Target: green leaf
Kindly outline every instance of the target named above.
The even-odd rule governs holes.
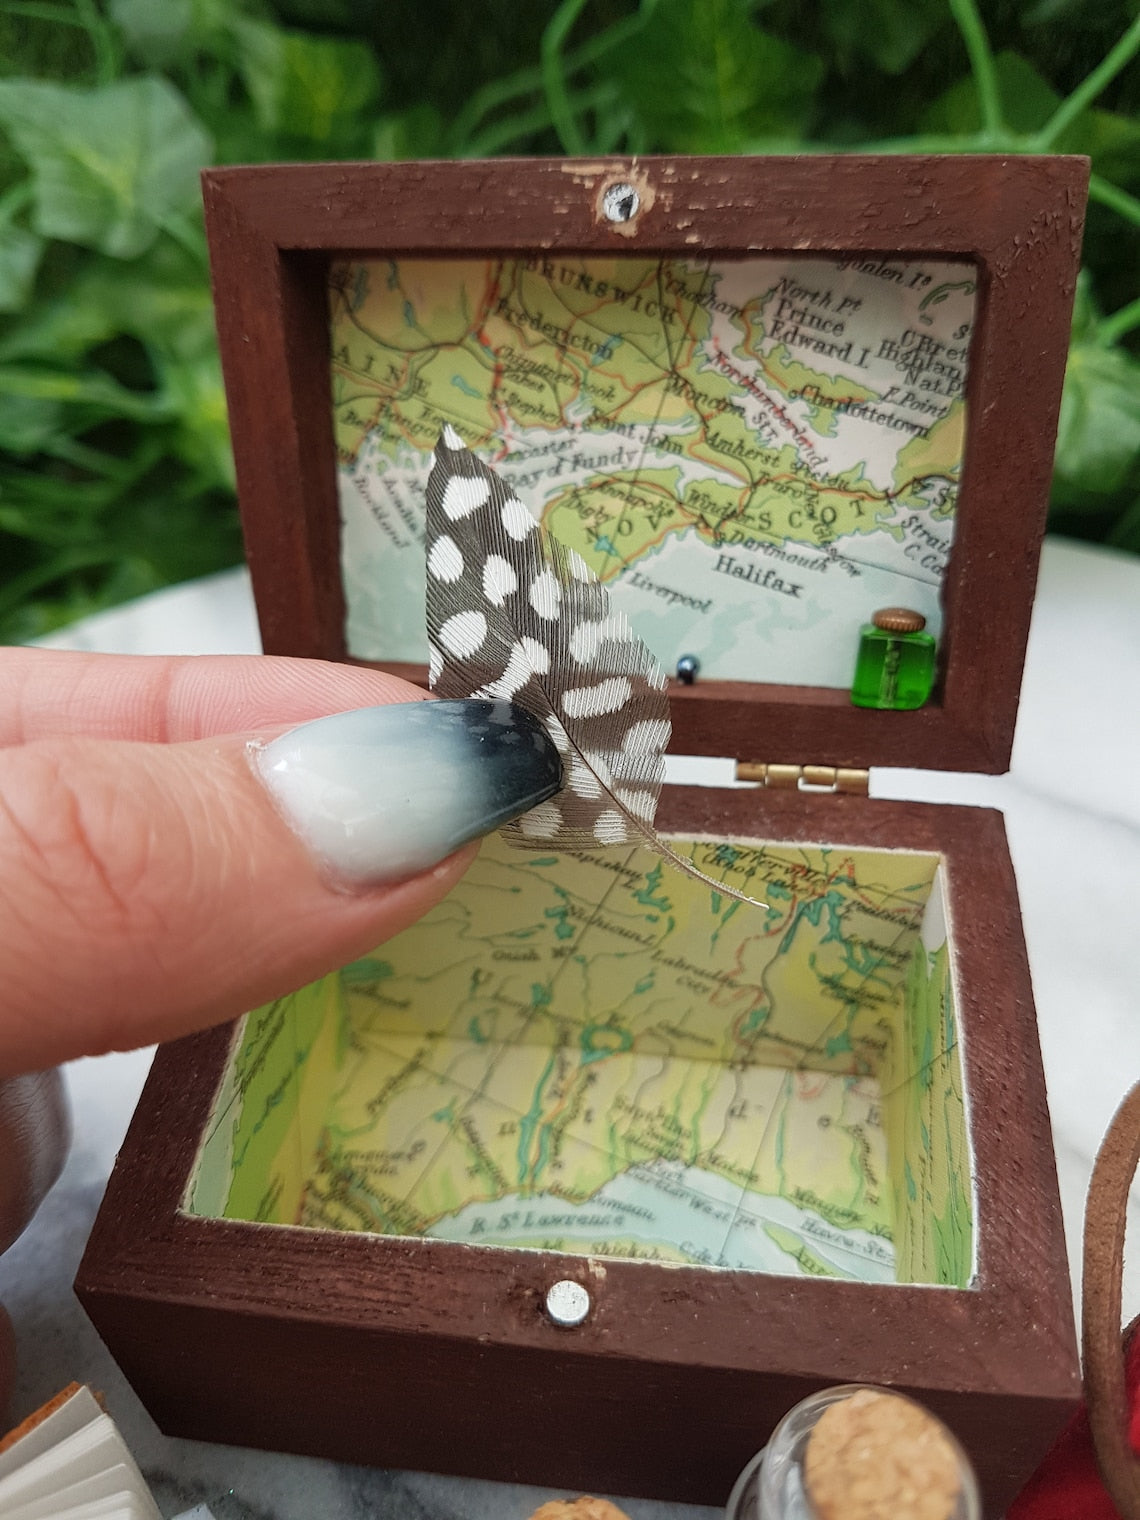
[[[0,406],[0,448],[14,455],[23,456],[39,452],[61,429],[62,410],[59,403],[48,399],[17,395],[5,395]],[[0,508],[4,502],[0,496]]]
[[[1121,185],[1140,182],[1140,120],[1103,110],[1091,109],[1077,119],[1069,133],[1063,135],[1063,150],[1087,153],[1092,159],[1095,172]]]
[[[153,490],[137,493],[126,506],[127,510],[108,524],[113,541],[125,553],[133,554],[150,565],[160,584],[210,573],[242,560],[241,536],[236,505],[231,497],[224,502],[214,495],[161,492]]]
[[[169,415],[170,405],[164,397],[127,388],[102,371],[71,371],[28,365],[0,365],[0,405],[8,404],[8,398],[27,398],[92,408],[95,412],[142,421],[162,418]]]
[[[220,360],[212,349],[192,360],[183,358],[162,366],[163,392],[179,422],[175,435],[175,448],[179,456],[194,469],[203,484],[233,491],[236,486]]]
[[[1070,348],[1058,427],[1056,471],[1071,503],[1074,491],[1087,496],[1105,495],[1121,489],[1140,466],[1140,362],[1121,348],[1108,348],[1092,343],[1081,343]]]
[[[1016,132],[1031,132],[1044,126],[1062,100],[1043,76],[1024,58],[1012,51],[1002,51],[994,60],[997,85],[1007,126]],[[932,133],[949,133],[965,136],[976,132],[984,125],[975,82],[972,74],[956,82],[932,103],[919,119],[921,130]]]
[[[1091,278],[1088,269],[1082,268],[1078,273],[1075,291],[1071,325],[1071,345],[1077,345],[1087,340],[1092,340],[1101,316],[1093,291]]]
[[[15,312],[23,309],[29,297],[44,244],[42,238],[9,219],[2,219],[0,223],[0,312]]]
[[[1140,496],[1132,504],[1115,523],[1106,540],[1111,545],[1140,554]]]
[[[1140,122],[1106,110],[1090,109],[1080,114],[1059,137],[1053,149],[1059,152],[1089,154],[1095,171],[1119,182],[1140,179]],[[1006,123],[1014,132],[1030,134],[1044,127],[1061,103],[1061,96],[1025,58],[1008,50],[995,58],[995,70]],[[958,81],[933,103],[922,116],[920,123],[924,131],[965,135],[978,131],[983,122],[974,80],[971,76]]]
[[[376,123],[372,144],[372,158],[385,162],[442,156],[445,127],[441,113],[429,102],[422,102],[404,111],[383,117]]]
[[[20,78],[0,81],[0,119],[31,168],[35,193],[34,222],[39,233],[96,248],[117,258],[134,258],[150,247],[164,227],[199,210],[198,171],[211,157],[212,140],[173,85],[161,78],[141,75],[90,91]]]
[[[194,0],[130,0],[109,0],[108,9],[112,21],[117,25],[133,54],[149,67],[160,67],[177,59],[183,50],[194,19]]]
[[[115,331],[133,335],[157,355],[199,356],[203,351],[217,351],[212,301],[205,275],[182,250],[168,241],[156,245],[144,259],[129,266],[110,260],[95,261],[85,276],[77,281],[73,297],[101,310]]]
[[[1089,8],[1090,4],[1099,6],[1104,0],[1037,0],[1024,11],[1021,19],[1024,25],[1031,27],[1055,21],[1067,12],[1078,11]]]
[[[756,137],[796,137],[809,119],[823,67],[820,59],[754,27],[747,0],[661,0],[634,44],[611,53],[604,63],[648,130],[655,148],[685,152],[734,152]]]
[[[259,14],[263,8],[258,0],[107,0],[107,9],[131,54],[146,67],[171,73],[186,71],[188,91],[204,84],[217,105],[232,79],[235,25],[245,13]],[[212,113],[208,108],[200,114],[214,126]]]
[[[155,355],[181,355],[190,357],[216,348],[210,291],[204,276],[177,245],[163,240],[139,261],[128,263],[92,255],[59,298],[41,302],[0,338],[0,361],[17,358],[36,358],[64,364],[80,359],[92,349],[125,332],[139,339]]]
[[[267,130],[323,144],[360,135],[361,117],[368,113],[380,95],[381,73],[373,51],[363,42],[329,39],[281,29],[264,22],[243,19],[235,27],[240,49],[239,65],[261,126]]]
[[[64,364],[75,362],[92,348],[116,336],[120,330],[118,315],[99,298],[89,299],[90,284],[82,276],[55,299],[37,302],[21,321],[7,328],[0,340],[0,363],[13,359],[38,358]]]
[[[56,436],[45,439],[44,456],[21,468],[9,460],[0,465],[0,530],[58,548],[85,546],[106,547],[108,517],[137,501],[143,492],[139,482],[152,475],[169,478],[162,427],[129,430],[133,445],[130,459],[119,459],[67,437],[62,412]]]
[[[366,29],[368,20],[374,19],[374,0],[278,0],[273,9],[283,22],[310,30],[361,32]]]
[[[901,73],[913,62],[932,35],[948,18],[943,0],[824,0],[820,24],[835,47],[839,65],[847,72],[861,59],[868,59],[884,72],[893,75]]]

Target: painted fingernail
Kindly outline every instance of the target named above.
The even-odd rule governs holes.
[[[506,701],[466,700],[412,702],[350,711],[310,722],[254,750],[253,763],[283,816],[313,855],[337,878],[354,887],[408,878],[446,858],[463,844],[489,832],[538,805],[561,787],[561,758],[542,725],[528,713]]]

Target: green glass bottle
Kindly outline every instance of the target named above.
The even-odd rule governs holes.
[[[935,679],[936,639],[925,630],[925,617],[910,609],[893,607],[875,611],[871,622],[862,628],[851,697],[855,705],[879,709],[912,710],[921,707],[929,698]]]

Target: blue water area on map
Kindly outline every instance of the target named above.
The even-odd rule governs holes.
[[[895,1282],[892,1244],[864,1230],[833,1225],[817,1214],[781,1197],[744,1192],[737,1186],[707,1171],[659,1162],[636,1166],[608,1182],[586,1202],[573,1203],[545,1192],[525,1197],[514,1193],[494,1201],[472,1203],[428,1229],[429,1237],[478,1244],[559,1249],[586,1254],[606,1254],[609,1241],[633,1242],[648,1255],[655,1246],[681,1250],[693,1263],[734,1269],[801,1275],[798,1260],[763,1228],[767,1223],[792,1233],[810,1254],[842,1277],[877,1283]]]

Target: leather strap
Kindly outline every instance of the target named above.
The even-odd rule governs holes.
[[[70,1135],[67,1103],[58,1069],[0,1079],[0,1255],[19,1237],[60,1173],[67,1155]]]
[[[1082,1328],[1085,1391],[1091,1433],[1104,1485],[1124,1520],[1140,1520],[1140,1459],[1133,1451],[1129,1440],[1130,1408],[1127,1394],[1121,1332],[1123,1258],[1129,1190],[1140,1160],[1140,1083],[1133,1087],[1115,1113],[1095,1160],[1085,1213]],[[1129,1340],[1137,1325],[1129,1327]]]

